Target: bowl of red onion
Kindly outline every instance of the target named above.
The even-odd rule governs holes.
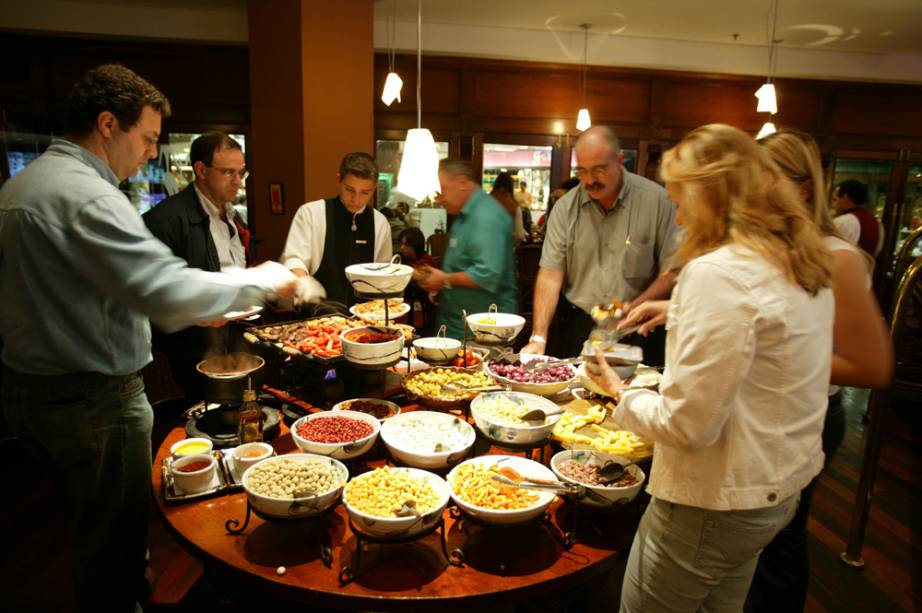
[[[525,392],[545,396],[551,396],[560,392],[568,387],[577,378],[577,371],[573,366],[566,364],[533,370],[525,366],[532,362],[552,362],[557,359],[549,356],[534,354],[510,354],[499,359],[488,361],[487,366],[488,372],[499,382],[516,391]]]
[[[292,438],[299,449],[305,452],[327,456],[340,460],[355,458],[370,450],[377,439],[380,429],[380,421],[373,415],[356,411],[343,411],[314,413],[303,417],[294,422],[291,427]]]

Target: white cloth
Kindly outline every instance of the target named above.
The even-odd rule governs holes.
[[[326,232],[325,200],[317,200],[302,205],[295,214],[280,261],[290,269],[303,269],[313,276],[319,267],[322,259]],[[391,259],[393,251],[389,222],[379,211],[373,210],[375,241],[374,250],[376,262],[386,262]]]
[[[846,213],[834,218],[833,222],[839,232],[846,240],[852,244],[857,245],[861,236],[861,226],[858,217],[851,213]],[[883,247],[885,232],[884,228],[880,220],[876,220],[878,227],[878,240],[873,253],[871,255],[876,258],[880,253]]]
[[[215,244],[222,272],[232,267],[245,268],[246,264],[245,251],[236,228],[233,222],[236,212],[231,203],[224,203],[224,219],[221,215],[217,206],[208,199],[199,189],[194,182],[193,187],[201,205],[209,218],[209,231]]]
[[[812,296],[786,279],[782,272],[757,254],[739,247],[726,246],[690,262],[681,272],[668,309],[666,360],[660,395],[647,390],[625,391],[613,418],[623,427],[656,441],[648,492],[661,500],[714,510],[741,510],[773,506],[802,490],[823,467],[821,435],[825,415],[832,354],[833,292],[827,288]]]

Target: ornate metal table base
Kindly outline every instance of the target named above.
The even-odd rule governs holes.
[[[235,536],[242,534],[248,526],[251,516],[251,512],[268,522],[289,523],[306,523],[324,519],[336,505],[336,503],[320,514],[306,517],[283,519],[266,515],[253,508],[247,499],[245,517],[242,526],[237,518],[230,518],[225,523],[225,528],[228,533]],[[328,529],[319,530],[320,535],[319,558],[327,568],[331,568],[333,560],[331,539]]]

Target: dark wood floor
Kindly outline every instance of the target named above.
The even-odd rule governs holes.
[[[864,611],[874,613],[914,610],[922,574],[919,532],[922,519],[919,463],[922,456],[919,409],[922,405],[919,398],[895,394],[864,548],[865,570],[851,571],[839,563],[839,554],[844,550],[859,473],[863,446],[865,391],[846,390],[847,433],[844,443],[821,478],[814,497],[810,522],[811,583],[806,612]],[[8,487],[0,515],[5,532],[5,545],[0,551],[0,582],[5,610],[26,611],[67,611],[71,588],[68,572],[69,560],[66,549],[66,531],[53,482],[36,474],[13,440],[0,443],[0,459],[4,463]],[[151,523],[151,566],[158,582],[154,601],[144,606],[147,611],[171,612],[211,610],[232,611],[253,605],[217,578],[206,574],[199,578],[202,566],[174,542],[156,514]],[[519,607],[519,611],[569,611],[565,600]]]

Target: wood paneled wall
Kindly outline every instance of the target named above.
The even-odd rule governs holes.
[[[423,57],[422,91],[424,124],[447,140],[450,134],[553,135],[566,142],[566,135],[576,135],[575,118],[580,105],[577,66],[453,57]],[[763,81],[757,77],[598,67],[591,67],[587,81],[588,106],[594,123],[612,125],[624,140],[676,141],[691,128],[713,122],[727,123],[755,133],[768,116],[757,113],[754,93]],[[776,125],[798,128],[814,134],[826,149],[922,150],[922,86],[790,79],[776,79],[780,111],[773,119]],[[387,107],[377,99],[374,116],[379,134],[393,134],[415,126],[415,56],[399,55],[395,65],[405,82],[403,102]],[[375,92],[380,92],[387,70],[386,55],[376,55]]]

